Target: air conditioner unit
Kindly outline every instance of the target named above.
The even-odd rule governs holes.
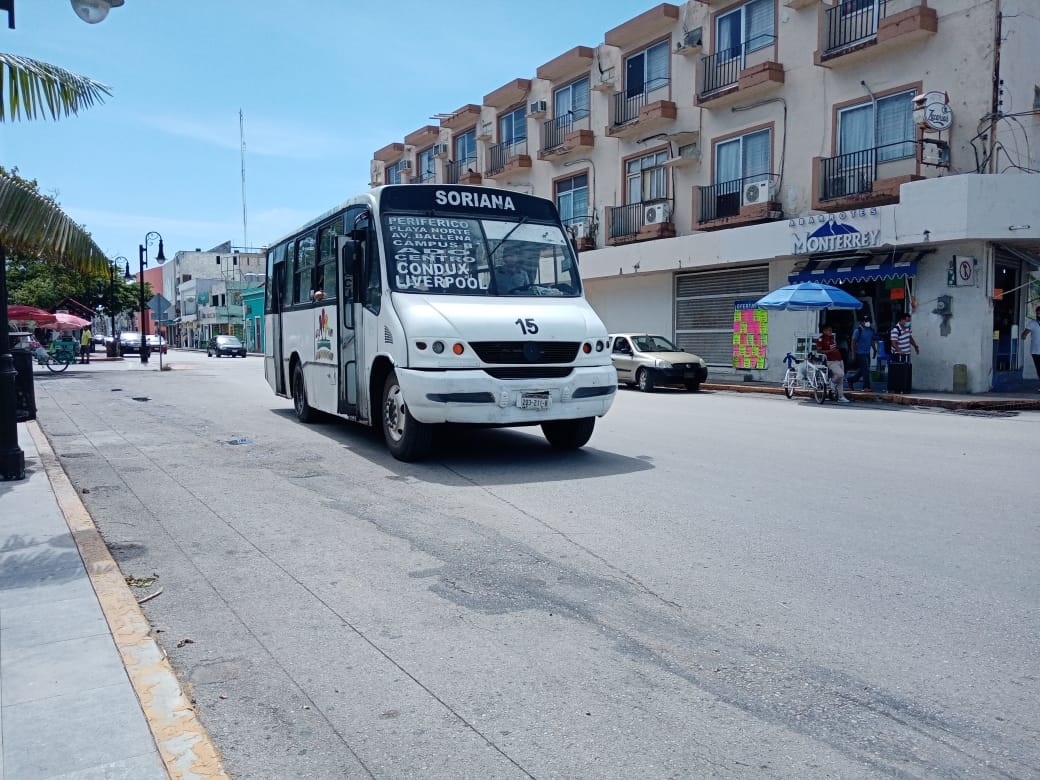
[[[767,203],[775,200],[775,187],[769,178],[752,181],[744,184],[742,194],[742,205],[746,206]]]
[[[667,223],[670,219],[671,213],[670,205],[666,203],[659,203],[645,207],[644,212],[644,224],[650,225]]]
[[[682,46],[684,48],[697,48],[702,46],[703,38],[703,28],[698,27],[686,32],[683,37]]]
[[[399,164],[399,171],[402,173],[410,173],[412,170],[412,163],[409,161],[401,161]]]
[[[449,150],[448,145],[443,143],[439,143],[434,145],[433,150],[435,156],[440,158],[444,158],[448,156]]]
[[[582,239],[588,237],[589,233],[589,223],[585,220],[580,222],[573,223],[569,226],[572,236],[576,239]]]
[[[546,113],[548,108],[546,100],[538,100],[530,103],[529,112],[532,116],[543,115]]]

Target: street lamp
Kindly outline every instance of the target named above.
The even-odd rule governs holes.
[[[149,357],[149,348],[147,343],[148,327],[145,317],[145,293],[144,270],[148,263],[147,254],[147,248],[154,240],[158,238],[158,253],[155,260],[160,264],[165,262],[165,258],[162,237],[158,232],[151,231],[146,234],[144,243],[139,246],[140,273],[139,282],[139,293],[141,329],[140,359],[142,364],[147,364]]]
[[[107,16],[111,8],[123,6],[125,0],[71,0],[71,4],[75,12],[80,19],[90,24],[95,24],[104,20]]]

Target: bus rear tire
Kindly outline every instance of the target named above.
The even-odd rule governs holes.
[[[549,443],[554,449],[569,450],[579,449],[591,439],[595,424],[595,416],[585,418],[547,422],[541,424],[542,432]]]
[[[407,409],[396,372],[391,371],[387,377],[383,389],[381,409],[381,421],[383,433],[387,448],[396,459],[407,462],[420,460],[428,455],[432,446],[432,426],[415,420]]]
[[[302,366],[298,364],[295,368],[293,373],[292,388],[292,396],[295,412],[300,422],[307,424],[316,421],[317,412],[309,405],[307,398],[304,375]]]

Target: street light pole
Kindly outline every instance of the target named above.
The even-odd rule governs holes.
[[[148,263],[147,256],[147,248],[154,239],[158,239],[158,253],[155,260],[161,265],[165,260],[162,235],[155,231],[151,231],[146,234],[144,243],[139,246],[140,275],[139,280],[139,295],[141,326],[140,360],[142,364],[147,364],[150,350],[147,343],[148,327],[146,318],[144,270]]]
[[[110,357],[119,357],[119,343],[116,335],[115,320],[115,280],[117,270],[125,270],[125,274],[129,274],[129,260],[124,256],[117,256],[113,260],[110,266],[110,287],[109,294],[110,334],[112,347],[106,351]]]

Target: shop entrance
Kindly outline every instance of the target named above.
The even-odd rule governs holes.
[[[1002,259],[998,257],[995,263],[994,298],[993,303],[993,335],[992,358],[993,373],[992,390],[997,391],[1012,391],[1020,389],[1023,383],[1021,345],[1019,321],[1021,293],[1022,266],[1018,261]]]

